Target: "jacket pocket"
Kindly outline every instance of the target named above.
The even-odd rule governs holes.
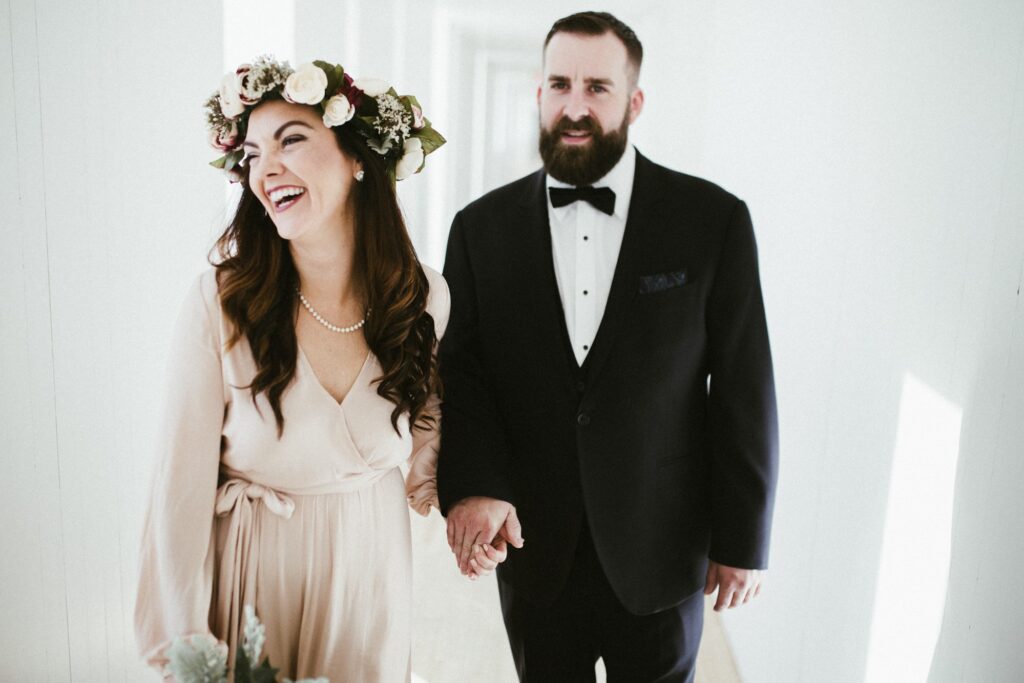
[[[691,279],[687,275],[686,269],[645,276],[640,276],[639,289],[639,294],[652,294],[675,288],[683,287],[692,283]]]

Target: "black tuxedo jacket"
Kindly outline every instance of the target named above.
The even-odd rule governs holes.
[[[514,503],[523,526],[524,549],[512,550],[498,577],[540,605],[552,601],[564,587],[582,520],[588,520],[597,554],[617,597],[635,614],[655,612],[677,604],[703,587],[708,557],[730,567],[765,568],[777,466],[777,426],[772,367],[751,221],[745,203],[711,183],[658,166],[637,153],[633,193],[622,245],[604,315],[583,367],[578,367],[569,340],[555,277],[542,170],[489,193],[457,213],[451,229],[444,271],[451,293],[451,318],[439,352],[444,394],[438,481],[442,512],[466,496],[486,495]]]

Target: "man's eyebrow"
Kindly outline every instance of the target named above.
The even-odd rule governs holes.
[[[301,125],[313,131],[313,127],[303,121],[297,120],[293,120],[285,123],[276,130],[273,136],[275,140],[279,140],[284,130],[293,125]],[[254,143],[247,141],[243,143],[243,147],[259,147]]]
[[[608,78],[590,77],[583,80],[588,85],[595,85],[614,86],[615,84],[615,80]],[[569,77],[565,76],[552,74],[548,76],[548,82],[567,82],[571,80]]]

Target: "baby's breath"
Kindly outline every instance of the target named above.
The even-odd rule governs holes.
[[[204,104],[206,111],[206,120],[210,127],[219,130],[225,128],[228,122],[221,109],[220,99],[218,93],[214,93]]]
[[[384,142],[389,139],[395,143],[399,143],[411,134],[412,116],[395,96],[389,93],[385,93],[376,98],[378,106],[378,115],[373,122],[374,128]]]
[[[260,99],[268,92],[283,85],[287,79],[294,71],[287,61],[281,62],[274,61],[271,57],[264,55],[256,59],[247,73],[242,76],[240,83],[240,89],[243,97],[251,101]]]
[[[254,665],[258,662],[261,653],[265,642],[265,627],[255,615],[255,611],[252,605],[245,605],[244,608],[243,648],[249,661]]]

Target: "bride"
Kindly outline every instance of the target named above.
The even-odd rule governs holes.
[[[326,676],[336,681],[401,681],[410,679],[411,540],[406,503],[423,515],[436,504],[439,387],[435,348],[448,320],[449,296],[443,277],[418,262],[395,197],[395,182],[421,170],[426,156],[445,142],[424,117],[417,101],[374,79],[353,81],[341,66],[318,62],[297,67],[263,58],[228,75],[206,105],[212,143],[225,154],[213,164],[241,183],[242,195],[233,219],[217,242],[215,265],[196,279],[178,319],[170,361],[169,392],[157,466],[143,536],[135,620],[138,645],[149,664],[162,668],[174,638],[207,633],[227,643],[233,664],[245,605],[252,605],[266,626],[265,655],[289,678]],[[503,545],[476,555],[481,574],[505,558]],[[398,465],[411,467],[405,481]]]

